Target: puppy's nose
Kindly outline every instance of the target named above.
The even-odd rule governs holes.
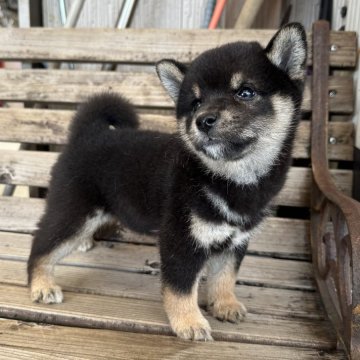
[[[196,119],[196,124],[199,130],[200,130],[207,133],[215,124],[217,120],[217,116],[213,114],[204,114]]]

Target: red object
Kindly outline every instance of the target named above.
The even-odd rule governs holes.
[[[226,4],[227,0],[217,0],[217,2],[211,19],[208,29],[216,29],[224,8]]]

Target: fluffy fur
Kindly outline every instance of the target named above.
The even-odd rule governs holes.
[[[205,266],[209,265],[209,312],[220,320],[236,322],[244,319],[246,309],[236,298],[233,291],[237,272],[245,253],[249,238],[266,215],[270,201],[280,190],[283,185],[290,162],[292,145],[301,105],[306,57],[305,30],[298,24],[290,24],[279,30],[265,50],[257,43],[232,43],[203,53],[188,66],[172,60],[163,60],[157,64],[157,72],[165,88],[176,103],[178,133],[173,135],[137,130],[138,120],[133,108],[127,101],[115,95],[104,94],[93,97],[79,109],[73,122],[69,142],[53,169],[45,213],[36,232],[28,264],[29,281],[33,300],[48,303],[61,302],[63,298],[61,290],[54,282],[53,271],[55,263],[76,248],[90,249],[93,235],[98,228],[110,222],[118,221],[139,232],[151,232],[159,228],[161,264],[164,304],[172,328],[177,335],[185,339],[211,340],[211,329],[197,306],[197,291],[200,275]]]

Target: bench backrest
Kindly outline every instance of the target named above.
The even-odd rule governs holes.
[[[172,101],[163,89],[155,73],[154,63],[163,58],[174,58],[188,63],[204,50],[233,41],[258,41],[265,46],[275,31],[266,30],[156,30],[70,29],[53,29],[34,28],[30,29],[0,29],[0,60],[30,63],[45,63],[47,68],[32,68],[26,65],[20,70],[0,69],[0,101],[25,103],[26,108],[0,107],[0,141],[19,142],[29,144],[65,144],[69,124],[76,104],[84,100],[91,94],[107,90],[122,93],[140,109],[142,127],[170,132],[175,129]],[[351,194],[353,172],[347,167],[353,156],[353,126],[349,118],[354,109],[352,73],[356,63],[356,34],[351,32],[331,32],[330,64],[334,70],[329,77],[329,92],[331,120],[328,126],[329,143],[328,150],[329,160],[339,163],[343,168],[333,168],[331,172],[338,187],[347,194]],[[311,74],[312,57],[311,52],[311,36],[308,35],[309,55],[308,59],[309,73],[302,110],[304,119],[299,126],[294,152],[294,164],[289,173],[287,182],[276,201],[280,208],[279,213],[281,217],[306,218],[310,204],[311,172],[310,168]],[[0,150],[0,183],[46,187],[49,180],[49,172],[57,157],[57,152]],[[117,63],[118,71],[101,71],[101,63]],[[52,69],[53,62],[71,63],[75,66],[63,65],[61,69]],[[79,63],[97,63],[96,70],[78,66]],[[7,222],[0,220],[0,230],[10,230]],[[23,231],[19,223],[17,231]],[[299,209],[294,211],[290,207]]]

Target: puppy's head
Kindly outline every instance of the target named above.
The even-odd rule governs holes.
[[[210,159],[230,161],[243,158],[260,146],[264,146],[267,138],[279,138],[279,133],[285,133],[300,107],[304,80],[304,70],[306,62],[306,43],[305,32],[301,24],[289,24],[280,29],[264,50],[257,42],[238,42],[229,44],[204,52],[188,66],[173,60],[162,60],[157,65],[157,72],[163,85],[176,104],[179,131],[186,144],[194,151]]]

